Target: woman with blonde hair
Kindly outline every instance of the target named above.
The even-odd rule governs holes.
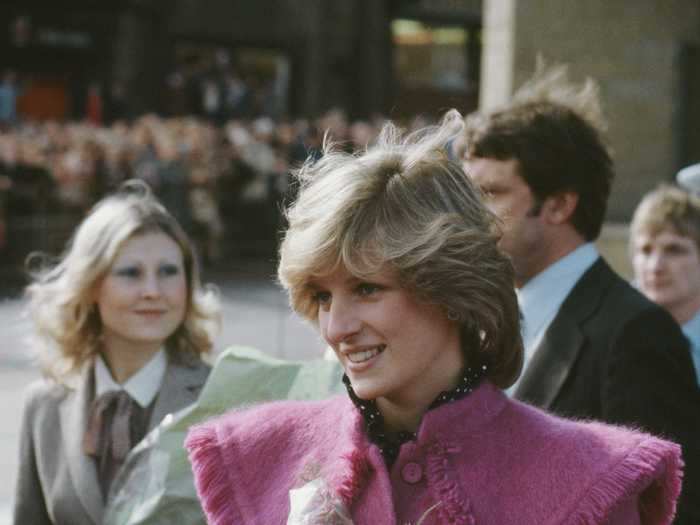
[[[215,289],[201,289],[197,264],[189,240],[178,224],[142,182],[129,181],[118,192],[100,201],[80,224],[63,255],[55,264],[44,264],[35,272],[27,293],[45,378],[29,387],[23,417],[14,521],[18,524],[100,524],[110,488],[129,450],[167,415],[194,402],[211,369],[201,359],[211,348],[220,313]]]
[[[279,402],[230,413],[191,429],[187,442],[199,496],[210,523],[475,524],[670,524],[680,488],[680,447],[640,432],[600,424],[566,421],[510,399],[501,391],[514,383],[522,368],[522,346],[511,262],[497,248],[498,233],[495,222],[459,165],[450,159],[444,147],[463,131],[463,122],[458,112],[450,112],[439,127],[424,129],[405,138],[389,123],[374,146],[358,155],[343,154],[327,144],[322,159],[301,169],[299,197],[288,211],[289,226],[280,249],[279,278],[289,292],[292,308],[315,324],[344,367],[348,395],[317,402]]]

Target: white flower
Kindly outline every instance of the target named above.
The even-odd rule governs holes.
[[[296,489],[290,490],[290,513],[288,518],[287,525],[353,525],[349,512],[339,498],[332,492],[323,479],[317,478]]]

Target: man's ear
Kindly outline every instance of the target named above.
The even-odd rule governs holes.
[[[564,191],[548,196],[545,200],[542,207],[542,216],[547,222],[553,225],[563,224],[569,222],[577,207],[579,199],[578,193],[568,191]]]

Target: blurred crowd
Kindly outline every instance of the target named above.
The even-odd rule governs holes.
[[[222,255],[222,249],[233,244],[252,250],[274,248],[281,221],[279,202],[292,192],[290,170],[309,157],[318,158],[325,133],[348,150],[364,147],[374,140],[383,119],[350,122],[342,110],[334,109],[314,120],[274,120],[268,117],[246,120],[230,120],[220,125],[210,119],[199,117],[165,118],[149,114],[131,122],[118,121],[107,127],[88,122],[20,122],[0,133],[0,253],[5,261],[14,259],[18,262],[34,249],[57,250],[65,241],[71,230],[97,200],[130,177],[145,180],[196,241],[204,263],[215,263]],[[417,119],[414,126],[425,124]]]

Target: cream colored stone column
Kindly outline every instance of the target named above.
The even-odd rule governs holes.
[[[505,104],[510,99],[513,89],[514,58],[516,10],[517,0],[483,0],[483,19],[482,32],[483,46],[481,66],[479,108],[483,110],[487,110]]]

